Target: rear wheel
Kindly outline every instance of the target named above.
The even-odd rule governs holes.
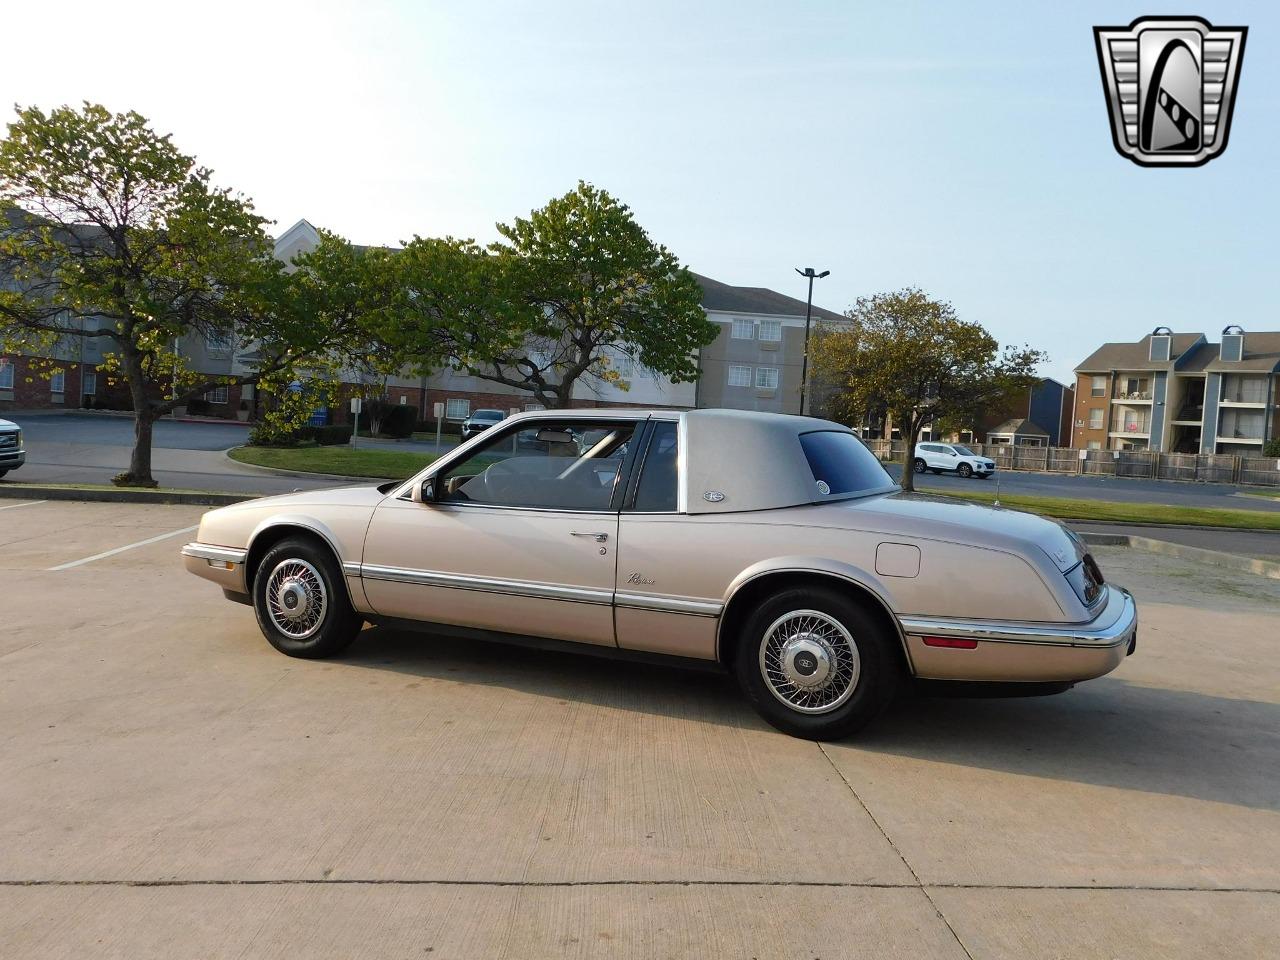
[[[962,463],[957,467],[957,472],[960,477],[967,479],[971,477],[973,473],[972,467],[966,463]]]
[[[920,458],[915,458],[913,465],[914,471],[919,474],[923,474],[926,469],[926,462]]]
[[[813,740],[837,739],[852,734],[878,716],[894,697],[902,675],[892,644],[897,641],[873,615],[841,592],[827,587],[790,588],[761,603],[745,622],[733,667],[744,695],[767,722],[787,734]]]
[[[253,599],[259,625],[265,637],[280,652],[299,658],[322,658],[339,654],[353,641],[364,623],[350,604],[338,565],[328,549],[309,539],[290,537],[271,548],[259,564],[253,586]]]

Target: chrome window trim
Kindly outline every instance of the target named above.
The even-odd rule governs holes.
[[[237,564],[243,564],[247,556],[247,550],[203,544],[196,542],[191,542],[181,547],[181,556],[199,559],[212,560]]]
[[[414,585],[466,590],[515,596],[605,605],[612,605],[613,591],[534,582],[446,573],[437,571],[403,568],[364,563],[345,565],[343,569],[358,568],[357,575],[365,579],[409,583]]]
[[[1128,590],[1110,585],[1104,585],[1107,592],[1107,603],[1102,614],[1092,622],[1081,624],[1033,624],[999,621],[963,620],[929,617],[901,617],[900,622],[904,631],[912,637],[929,636],[953,637],[993,642],[1103,649],[1112,648],[1128,642],[1136,628],[1136,604]],[[1120,607],[1118,613],[1101,626],[1094,625],[1117,603]]]
[[[677,417],[677,470],[678,474],[677,485],[677,514],[688,514],[688,451],[689,445],[688,438],[687,415],[683,413]]]

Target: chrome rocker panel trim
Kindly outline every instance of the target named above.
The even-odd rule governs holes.
[[[1088,623],[1056,625],[924,617],[900,617],[904,632],[913,637],[930,636],[958,638],[1007,643],[1106,649],[1126,644],[1131,640],[1137,624],[1136,605],[1129,591],[1121,587],[1106,585],[1107,600],[1098,616]]]

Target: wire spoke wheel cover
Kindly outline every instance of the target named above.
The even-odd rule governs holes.
[[[323,579],[315,566],[305,560],[290,558],[278,564],[271,572],[265,591],[265,597],[267,612],[273,626],[283,634],[293,640],[306,640],[318,631],[323,624],[328,607],[328,598]]]
[[[759,668],[770,693],[788,708],[805,714],[822,714],[838,708],[851,696],[856,687],[860,673],[860,659],[857,646],[848,630],[828,614],[815,610],[795,610],[787,613],[775,620],[764,633],[759,652]]]

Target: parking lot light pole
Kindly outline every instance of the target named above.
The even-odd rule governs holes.
[[[811,321],[813,284],[815,279],[826,278],[830,273],[829,269],[818,273],[811,267],[807,267],[802,270],[795,267],[797,273],[808,279],[808,293],[806,307],[806,316],[802,368],[802,380],[800,390],[800,414],[805,415],[805,407],[807,380],[807,371]]]

